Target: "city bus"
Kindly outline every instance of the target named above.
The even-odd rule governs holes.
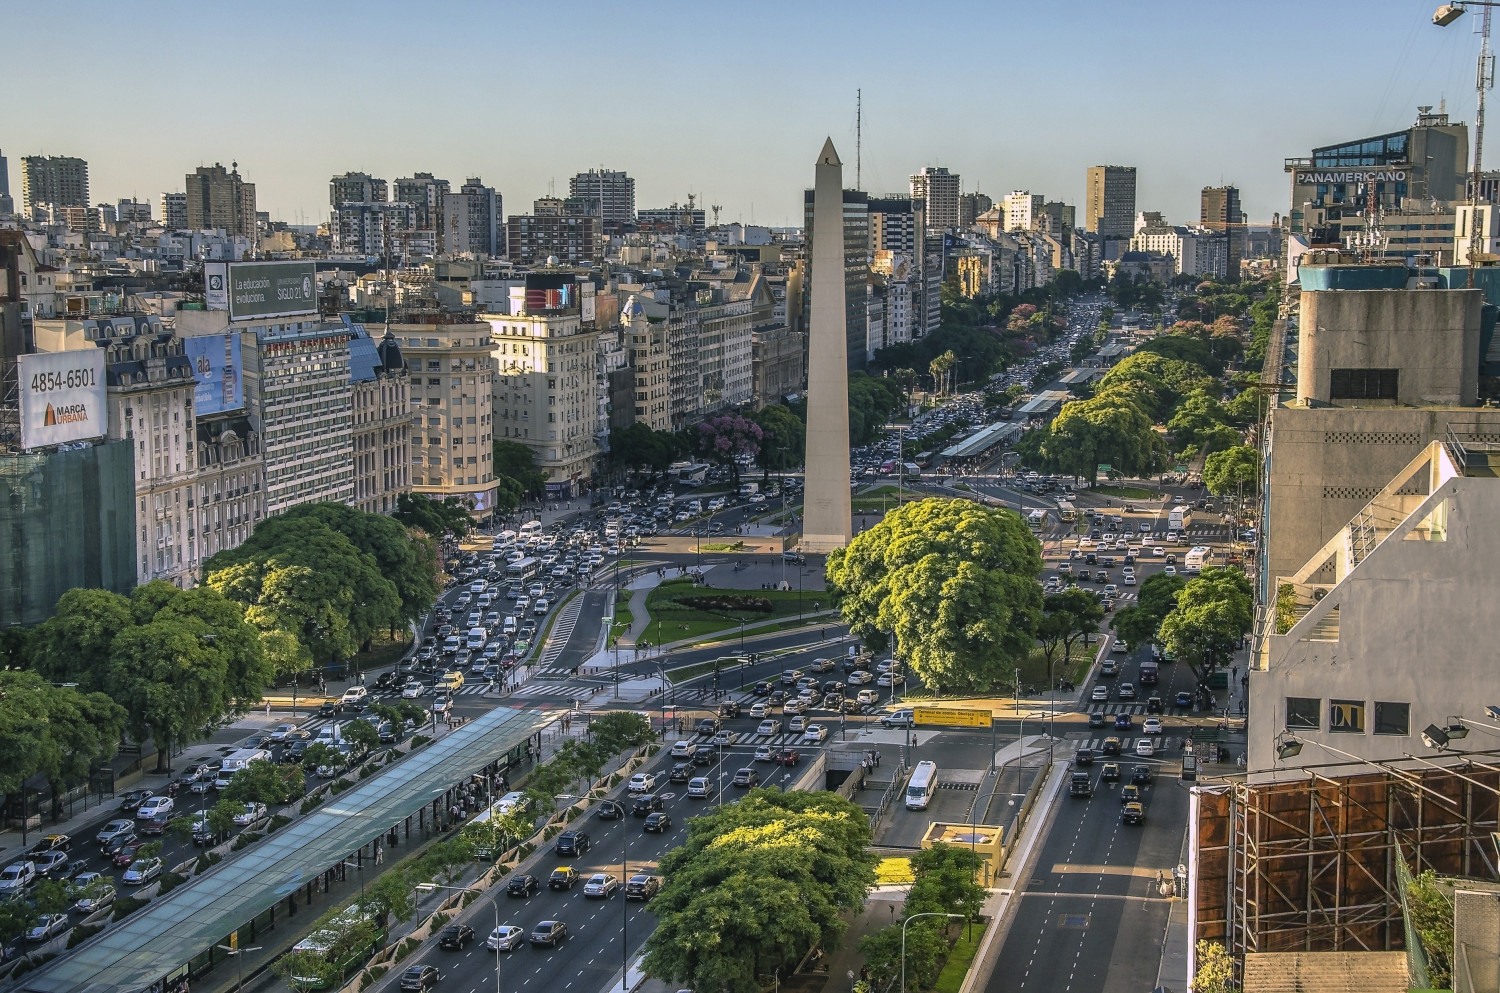
[[[905,807],[910,810],[926,809],[934,796],[938,785],[938,772],[936,764],[931,760],[918,762],[908,782],[905,798]]]
[[[508,584],[512,586],[522,585],[530,581],[539,575],[541,568],[540,560],[534,557],[526,557],[510,564],[506,568],[505,577]]]
[[[1076,510],[1074,505],[1069,501],[1060,501],[1058,505],[1059,516],[1061,521],[1065,523],[1073,523],[1076,519]]]
[[[1195,546],[1188,551],[1183,561],[1183,571],[1187,573],[1200,573],[1212,550],[1206,546]]]
[[[1027,516],[1027,521],[1031,530],[1035,532],[1041,530],[1045,523],[1046,519],[1046,510],[1037,509],[1029,512]]]
[[[387,929],[380,925],[375,915],[356,904],[350,907],[304,938],[293,947],[293,953],[310,952],[320,954],[336,968],[336,980],[332,983],[320,976],[292,976],[295,986],[302,989],[325,989],[332,985],[342,985],[349,975],[386,945]]]

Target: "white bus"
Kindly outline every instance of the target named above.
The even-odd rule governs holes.
[[[933,761],[922,761],[917,764],[908,782],[905,798],[905,807],[910,810],[926,809],[934,795],[938,785],[938,769]]]
[[[1200,573],[1211,553],[1211,549],[1206,546],[1195,546],[1187,552],[1183,561],[1183,570],[1187,573]]]
[[[1036,531],[1040,531],[1046,522],[1046,510],[1037,509],[1028,513],[1027,518],[1028,524],[1031,530]]]
[[[506,568],[505,576],[508,584],[512,586],[517,586],[528,582],[535,578],[539,575],[541,568],[540,560],[534,557],[526,557],[510,564]]]

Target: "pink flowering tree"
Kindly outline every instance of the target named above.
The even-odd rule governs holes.
[[[696,451],[704,457],[729,468],[733,486],[738,487],[740,479],[740,456],[752,461],[759,453],[764,431],[755,421],[737,414],[713,417],[700,423],[697,428]]]

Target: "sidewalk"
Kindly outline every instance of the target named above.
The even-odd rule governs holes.
[[[1173,898],[1164,937],[1157,982],[1157,987],[1177,993],[1187,990],[1191,977],[1188,973],[1190,962],[1188,903],[1186,899]],[[1188,845],[1188,838],[1185,832],[1179,864],[1185,866],[1191,856]]]

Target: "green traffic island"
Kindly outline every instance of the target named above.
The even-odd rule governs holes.
[[[1099,483],[1081,492],[1090,493],[1126,500],[1159,501],[1164,499],[1164,494],[1158,490],[1117,483]]]
[[[648,618],[645,633],[658,636],[652,640],[667,644],[696,641],[710,635],[725,633],[773,621],[797,620],[818,612],[828,597],[825,591],[770,590],[740,591],[698,586],[687,576],[666,581],[649,591],[646,600]]]

